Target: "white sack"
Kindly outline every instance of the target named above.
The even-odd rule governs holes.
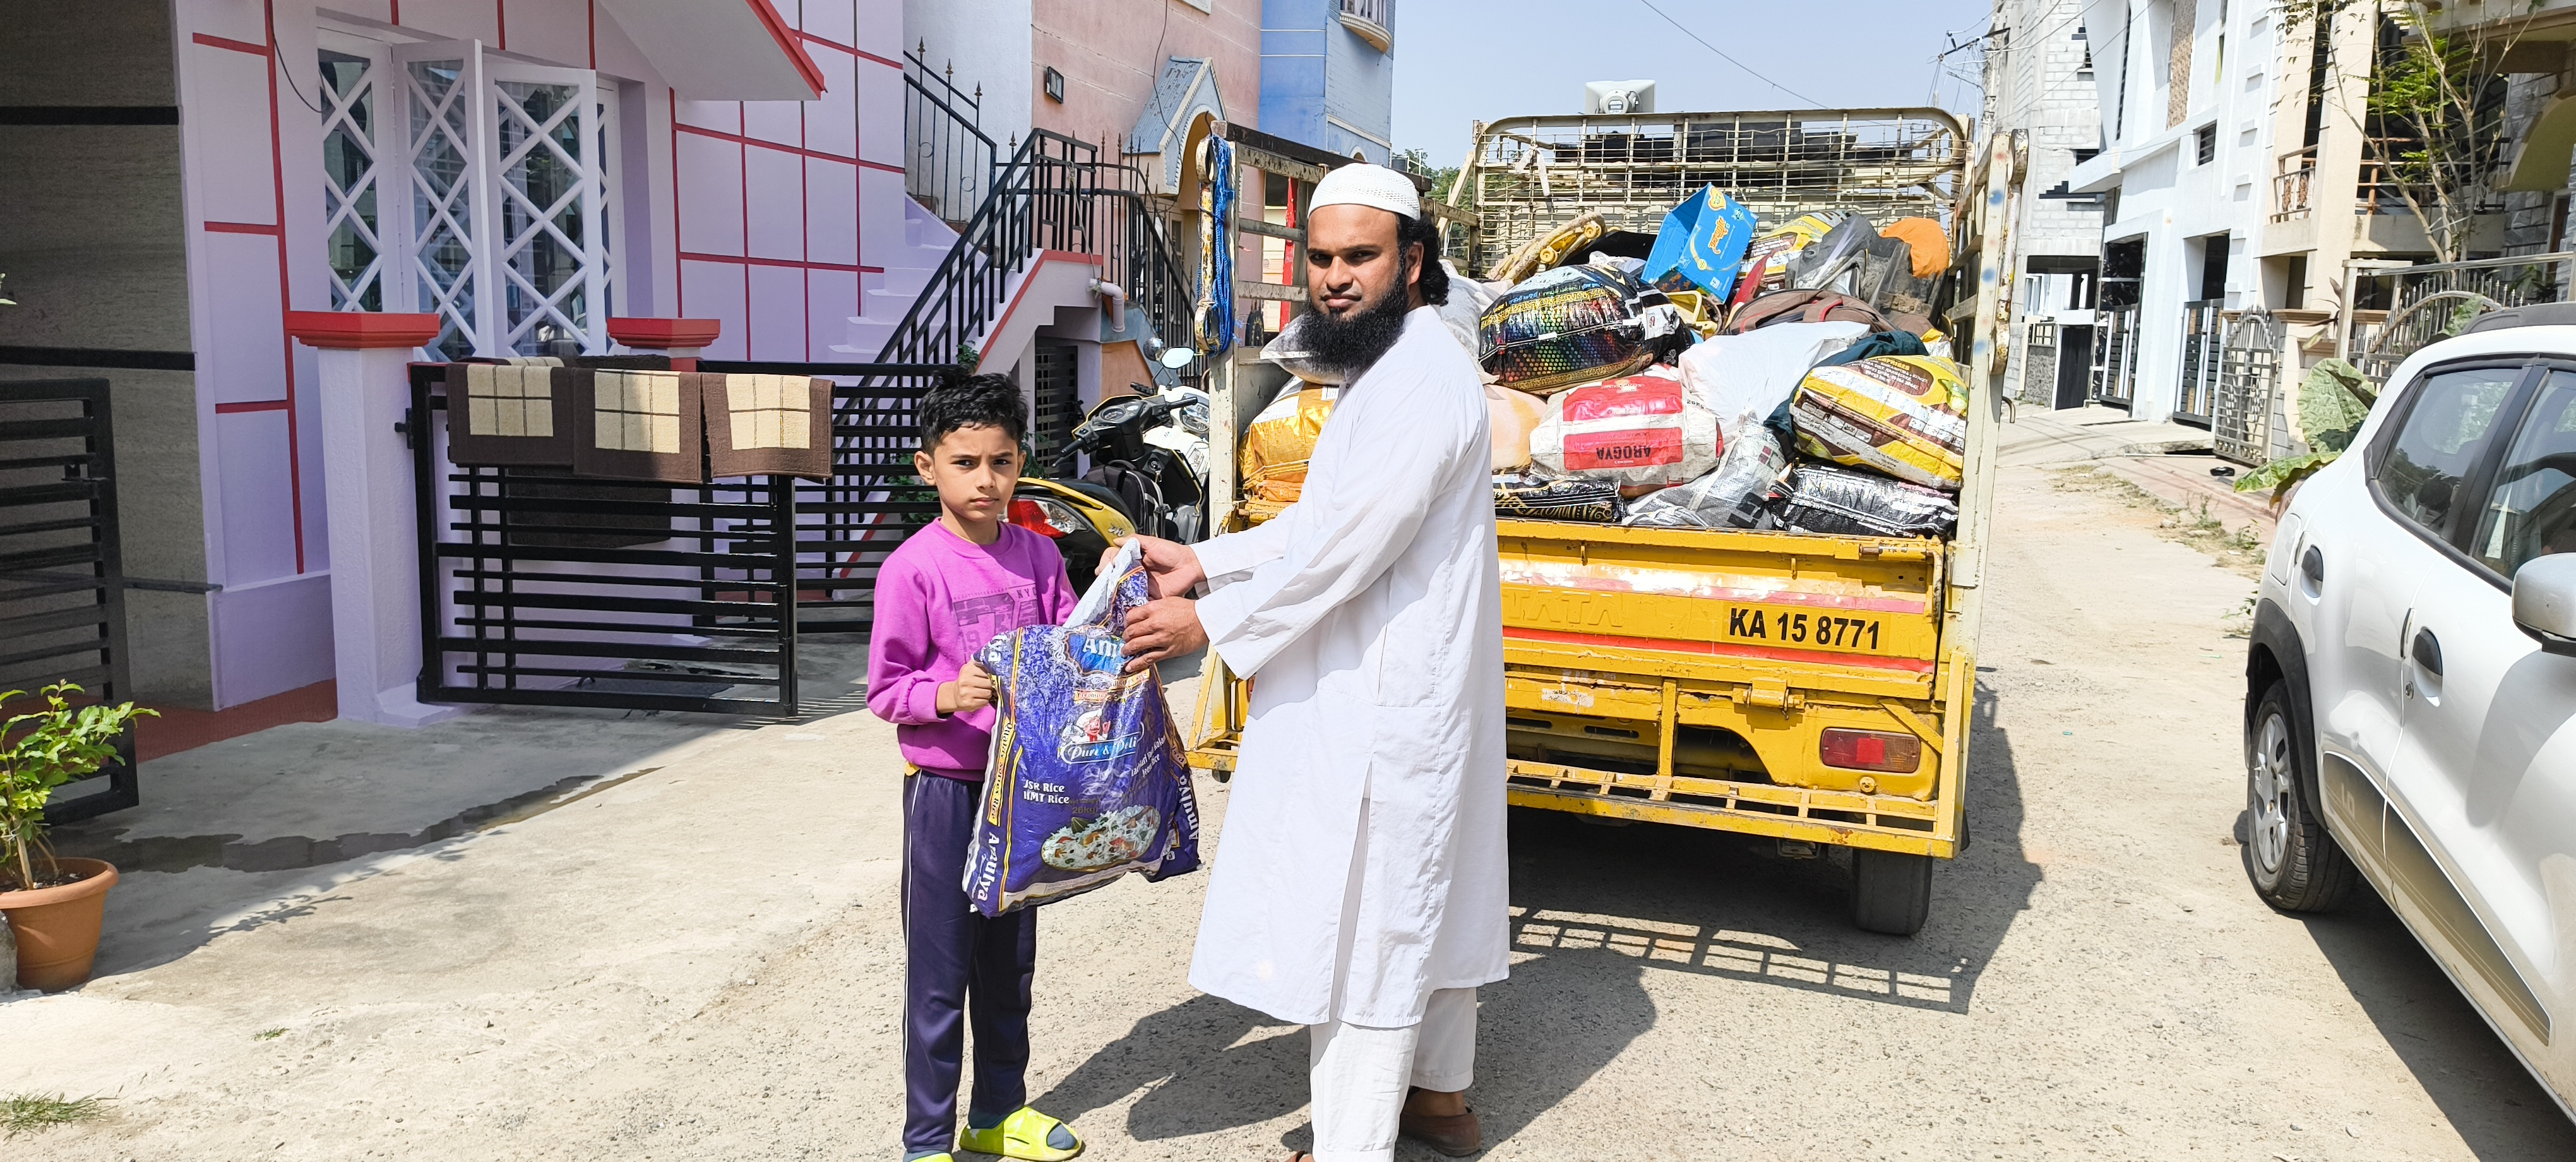
[[[1785,402],[1815,363],[1847,348],[1869,331],[1866,324],[1855,322],[1781,323],[1740,335],[1720,335],[1702,340],[1684,351],[1677,361],[1687,391],[1716,415],[1729,432],[1736,430],[1748,415],[1757,424]]]

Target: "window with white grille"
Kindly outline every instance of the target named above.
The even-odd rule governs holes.
[[[604,352],[612,286],[614,89],[589,70],[540,67],[486,53],[475,41],[383,46],[328,35],[321,50],[327,248],[334,309],[405,311],[440,315],[442,330],[428,348],[435,357]]]

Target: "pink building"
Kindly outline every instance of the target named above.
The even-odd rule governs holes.
[[[27,7],[0,29],[0,102],[14,114],[0,129],[0,265],[17,308],[0,307],[0,377],[106,376],[114,385],[126,574],[186,584],[128,594],[135,694],[175,704],[228,707],[333,677],[331,569],[316,353],[286,335],[288,310],[415,312],[439,316],[430,357],[610,351],[610,318],[699,318],[722,324],[709,357],[830,361],[859,322],[901,310],[950,239],[905,198],[901,0],[333,0],[106,0]]]

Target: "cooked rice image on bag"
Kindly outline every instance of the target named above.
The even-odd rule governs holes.
[[[1086,892],[1134,872],[1156,881],[1197,869],[1199,817],[1183,750],[1155,669],[1126,674],[1123,630],[1128,612],[1150,599],[1140,546],[1131,541],[1090,586],[1063,626],[1030,626],[997,636],[974,659],[995,677],[996,719],[981,816],[964,871],[965,892],[978,911],[989,917]]]
[[[1867,468],[1916,484],[1951,491],[1961,487],[1966,433],[1966,385],[1954,363],[1929,356],[1880,356],[1842,365],[1819,366],[1810,371],[1791,398],[1790,416],[1796,431],[1799,452],[1837,464]]]

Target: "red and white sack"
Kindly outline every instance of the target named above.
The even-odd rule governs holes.
[[[1653,367],[1634,375],[1603,380],[1558,393],[1548,400],[1548,415],[1531,435],[1532,461],[1551,475],[1611,481],[1633,495],[1691,481],[1715,469],[1722,449],[1717,414],[1685,389],[1678,372],[1668,367]]]

